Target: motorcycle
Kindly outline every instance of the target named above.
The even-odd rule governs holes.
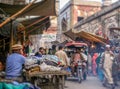
[[[74,72],[74,76],[77,76],[79,84],[80,82],[81,84],[84,79],[85,81],[87,77],[86,68],[86,63],[81,61],[77,61],[79,62],[75,63],[76,72]]]
[[[78,62],[77,71],[78,78],[78,82],[81,83],[83,78],[83,75],[82,64],[79,60]]]

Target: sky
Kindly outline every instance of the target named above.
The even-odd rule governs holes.
[[[70,0],[60,0],[60,8],[61,8]],[[103,0],[86,0],[89,1],[97,1],[101,2]],[[112,0],[112,2],[116,2],[118,0]]]

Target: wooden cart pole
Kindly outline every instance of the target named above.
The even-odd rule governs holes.
[[[5,40],[3,40],[3,50],[5,50],[5,44],[6,46],[5,41]]]
[[[10,35],[10,44],[9,49],[9,53],[12,53],[12,46],[14,41],[13,32],[13,20],[11,20],[11,24]]]
[[[10,17],[5,20],[5,21],[0,24],[0,28],[10,21],[11,21],[11,19],[15,18],[22,13],[27,9],[36,1],[38,0],[35,0],[33,1],[27,5],[22,9]]]
[[[29,28],[38,23],[44,20],[50,16],[47,16],[41,19],[39,19],[31,24],[25,27],[24,29],[20,30],[20,32],[25,30]]]
[[[27,26],[24,28],[26,29],[42,21],[49,17],[50,16],[47,16],[43,18],[38,20]]]

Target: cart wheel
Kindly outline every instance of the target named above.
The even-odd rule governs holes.
[[[83,76],[82,71],[78,70],[78,75],[77,73],[78,77],[78,82],[81,83],[82,83],[82,78]]]

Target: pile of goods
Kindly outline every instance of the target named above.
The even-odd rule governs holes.
[[[45,72],[48,71],[46,72],[51,71],[49,72],[56,71],[61,71],[61,67],[59,67],[60,62],[61,62],[58,58],[57,56],[53,55],[45,55],[39,58],[34,56],[27,57],[27,60],[25,62],[25,68],[26,72],[30,74],[30,73],[39,72]]]

